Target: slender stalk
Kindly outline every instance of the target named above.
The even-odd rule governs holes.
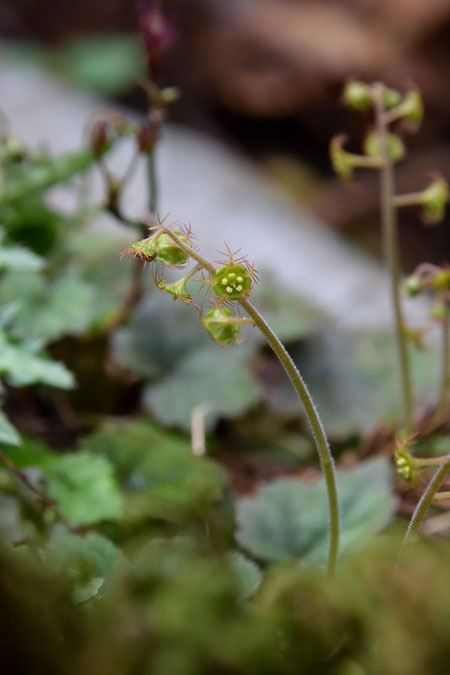
[[[324,474],[328,493],[330,528],[330,542],[328,564],[328,576],[334,576],[338,557],[340,526],[340,518],[337,482],[334,462],[325,431],[318,412],[310,393],[296,366],[284,346],[249,300],[241,298],[240,303],[243,308],[252,318],[259,329],[263,334],[285,370],[299,397],[305,410],[313,435],[320,459],[322,470]]]
[[[450,390],[450,303],[447,303],[447,313],[442,324],[442,357],[441,355],[442,375],[438,404],[436,409],[435,418],[438,422],[444,421],[446,416]]]
[[[147,162],[148,188],[148,199],[149,209],[152,215],[156,215],[158,204],[158,185],[156,169],[155,146],[148,155]]]
[[[422,525],[426,515],[429,509],[433,503],[436,495],[446,476],[450,469],[450,455],[449,453],[447,463],[439,467],[417,505],[410,522],[403,542],[403,547],[409,538],[418,533]]]
[[[337,480],[334,462],[325,431],[318,412],[310,393],[296,366],[284,346],[263,318],[249,300],[243,297],[238,301],[264,336],[285,370],[303,405],[311,428],[325,478],[328,496],[330,527],[330,542],[327,571],[330,577],[334,576],[338,559],[340,530],[340,517]],[[215,268],[197,252],[186,245],[169,228],[162,228],[178,245],[212,275],[216,272]]]
[[[400,275],[398,245],[398,233],[396,211],[393,205],[394,189],[394,175],[393,166],[388,154],[388,119],[384,110],[384,87],[381,83],[375,86],[374,94],[378,134],[379,134],[383,164],[380,173],[382,233],[385,257],[390,275],[391,298],[394,312],[395,332],[400,365],[401,382],[403,403],[405,432],[409,434],[412,430],[412,422],[413,402],[409,358],[404,329],[404,322],[400,297]]]
[[[413,458],[414,465],[418,467],[425,467],[442,465],[448,463],[448,455],[443,455],[445,456],[440,456],[428,458]]]
[[[104,329],[109,332],[117,326],[125,322],[128,318],[132,310],[143,296],[143,286],[142,282],[143,274],[143,270],[142,261],[137,258],[134,258],[129,287],[121,302],[117,311]],[[158,187],[155,167],[154,148],[147,157],[148,195],[148,201],[149,209],[152,215],[156,213],[158,201]],[[131,222],[123,216],[119,209],[115,208],[112,212],[116,218],[127,225],[138,226],[141,232],[143,238],[147,235],[147,227],[146,223]],[[134,170],[134,160],[127,171],[128,177]]]
[[[406,207],[416,205],[422,205],[424,198],[424,194],[422,190],[421,192],[409,193],[402,195],[397,195],[393,196],[392,200],[392,204],[395,208]]]
[[[446,500],[450,499],[450,491],[441,491],[443,492],[439,492],[434,496],[435,501]]]
[[[19,468],[4,452],[0,450],[0,460],[11,474],[29,490],[46,508],[52,509],[57,517],[66,528],[71,531],[75,531],[68,519],[59,511],[57,502],[46,494],[37,488]]]

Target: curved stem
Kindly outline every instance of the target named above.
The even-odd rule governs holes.
[[[318,412],[310,393],[297,368],[284,346],[264,319],[248,299],[242,298],[238,301],[262,333],[282,365],[297,392],[305,410],[319,455],[322,470],[324,474],[328,496],[330,525],[330,542],[327,571],[330,577],[334,576],[338,558],[340,530],[340,516],[337,480],[334,462],[325,431]],[[160,228],[171,237],[187,254],[201,265],[212,275],[216,272],[215,268],[203,257],[184,243],[172,230],[164,227]]]
[[[318,412],[310,393],[296,366],[284,346],[263,318],[248,299],[241,299],[240,303],[243,308],[252,318],[255,324],[263,334],[272,349],[285,370],[299,397],[304,407],[318,452],[323,473],[324,473],[328,495],[330,526],[330,542],[328,564],[328,575],[334,576],[338,557],[340,526],[340,518],[337,481],[334,462],[325,431]]]
[[[383,167],[380,174],[381,178],[381,212],[383,244],[386,262],[390,273],[391,298],[394,312],[395,332],[400,364],[400,368],[404,415],[405,433],[410,434],[412,430],[412,423],[413,401],[409,358],[404,329],[404,322],[400,296],[400,273],[398,247],[398,232],[396,211],[393,204],[394,192],[394,175],[393,166],[388,154],[388,127],[389,119],[384,110],[384,85],[378,83],[374,92],[376,111],[377,127],[380,140]]]
[[[418,533],[427,513],[435,498],[436,494],[450,469],[450,456],[449,454],[447,463],[439,467],[417,505],[410,522],[403,542],[403,546],[405,545],[409,537]]]
[[[447,410],[450,386],[450,303],[446,303],[447,313],[442,325],[442,376],[440,388],[440,392],[438,404],[436,410],[435,417],[436,421],[440,422],[445,420]]]

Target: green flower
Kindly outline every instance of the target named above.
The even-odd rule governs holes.
[[[208,332],[214,340],[215,342],[223,344],[233,344],[238,336],[240,329],[239,320],[233,321],[234,317],[230,309],[219,307],[215,307],[206,314],[202,322]]]
[[[357,111],[364,111],[370,108],[373,103],[370,88],[367,84],[361,81],[351,81],[345,87],[343,96],[344,102],[350,109]]]
[[[238,300],[247,295],[251,288],[252,284],[252,280],[251,275],[247,267],[242,264],[226,265],[218,269],[215,275],[213,283],[213,288],[216,294],[230,300]]]
[[[333,138],[330,145],[330,156],[333,167],[338,176],[345,180],[351,180],[354,166],[353,156],[342,147],[347,137],[340,135]]]
[[[175,243],[168,233],[155,233],[156,241],[155,247],[156,251],[156,260],[166,265],[173,266],[183,265],[187,262],[189,257],[187,253]],[[187,236],[183,235],[180,231],[174,229],[173,233],[187,246],[192,247],[192,244]]]
[[[445,212],[445,208],[449,198],[449,190],[447,182],[443,178],[439,177],[432,181],[432,183],[422,192],[422,199],[423,209],[425,217],[428,222],[439,222],[444,218]]]
[[[382,158],[381,144],[378,132],[372,131],[366,137],[364,144],[364,151],[366,155],[375,158]],[[393,134],[388,134],[388,153],[390,161],[397,162],[403,158],[405,153],[405,148],[401,139],[397,136]]]
[[[409,482],[414,483],[417,481],[417,472],[413,457],[406,447],[401,445],[397,450],[395,454],[395,459],[397,471],[399,474]]]
[[[405,96],[400,106],[399,106],[402,112],[402,117],[407,120],[411,124],[419,126],[423,119],[424,111],[422,98],[420,94],[417,90],[410,90]]]

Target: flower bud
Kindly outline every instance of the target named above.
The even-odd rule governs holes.
[[[187,278],[183,276],[183,278],[179,280],[172,283],[168,283],[163,280],[161,280],[156,284],[159,289],[165,291],[173,296],[173,300],[175,301],[179,299],[186,304],[192,304],[192,297],[186,287]]]
[[[420,125],[423,119],[424,111],[422,98],[418,90],[413,89],[407,92],[401,104],[402,116],[405,119],[411,124],[418,126]]]
[[[417,471],[414,463],[414,459],[410,452],[406,448],[405,446],[401,445],[397,449],[395,455],[396,468],[398,473],[409,482],[414,483],[417,481]]]
[[[252,285],[252,278],[247,268],[241,264],[224,265],[217,270],[213,283],[213,287],[216,294],[229,300],[238,300],[247,295]]]
[[[180,88],[172,86],[173,87],[166,87],[160,91],[160,98],[161,102],[164,106],[168,106],[178,101],[181,95]]]
[[[437,292],[441,292],[446,293],[444,292],[450,291],[450,268],[446,267],[437,272],[434,277],[432,283],[432,289]]]
[[[389,133],[387,142],[388,146],[388,154],[390,161],[395,162],[399,161],[405,156],[405,148],[401,139],[394,134]],[[380,141],[379,134],[375,131],[371,131],[366,137],[364,144],[364,150],[367,156],[378,158],[382,157],[381,143]]]
[[[230,309],[220,307],[216,307],[207,312],[202,322],[207,331],[216,342],[224,344],[230,344],[234,343],[239,333],[240,327],[239,322],[233,322],[233,315]]]
[[[448,315],[449,311],[448,303],[441,301],[433,306],[430,312],[431,318],[437,321],[441,322],[446,320]]]
[[[403,286],[404,290],[409,297],[414,297],[421,293],[423,289],[421,281],[419,277],[413,274],[409,277],[405,281]]]
[[[346,139],[345,135],[340,135],[333,138],[330,145],[330,156],[333,167],[338,176],[345,180],[351,180],[354,166],[352,161],[351,154],[346,151],[342,146]]]
[[[357,111],[364,111],[370,108],[373,103],[370,87],[364,82],[355,80],[348,83],[344,89],[343,98],[345,105],[351,109]]]
[[[156,233],[156,235],[152,235],[156,238],[155,248],[156,252],[156,260],[166,265],[175,266],[184,265],[187,261],[189,257],[185,250],[179,247],[169,234],[165,233]],[[180,231],[174,229],[173,233],[186,245],[192,247],[192,244],[187,236],[183,235]]]
[[[92,127],[90,135],[90,145],[95,156],[99,157],[105,153],[109,148],[111,144],[110,131],[108,122],[105,120],[98,120]]]
[[[149,124],[143,124],[139,130],[137,136],[137,140],[139,151],[144,154],[150,153],[158,137],[158,132],[156,126]]]
[[[384,104],[386,109],[389,110],[394,107],[398,105],[401,101],[401,97],[400,93],[396,90],[391,88],[385,88],[384,95]]]
[[[445,208],[449,198],[449,190],[447,182],[441,177],[434,180],[422,194],[422,200],[424,215],[427,222],[439,222],[444,218],[445,212]]]
[[[174,24],[169,17],[161,8],[161,3],[156,0],[148,0],[140,3],[138,7],[139,29],[143,39],[146,48],[151,79],[156,79],[157,72],[163,56],[171,47],[175,41],[176,37],[176,32]]]

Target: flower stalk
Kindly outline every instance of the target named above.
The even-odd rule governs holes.
[[[448,454],[446,463],[442,464],[435,473],[428,486],[417,505],[409,524],[404,538],[403,547],[411,537],[418,534],[428,511],[434,502],[439,489],[446,477],[450,469],[450,454]]]
[[[413,401],[409,356],[404,327],[404,321],[400,297],[400,274],[398,244],[398,232],[396,210],[393,205],[394,191],[394,178],[393,165],[389,156],[388,147],[389,119],[385,110],[385,86],[379,82],[373,89],[378,134],[380,141],[380,148],[384,166],[380,169],[381,207],[381,214],[384,252],[390,276],[391,299],[394,313],[395,331],[398,352],[399,356],[405,433],[410,434],[412,429]]]
[[[327,570],[330,577],[334,576],[336,569],[339,549],[340,527],[340,516],[337,480],[334,461],[323,424],[311,395],[298,369],[282,343],[264,319],[249,300],[247,295],[243,295],[238,301],[244,311],[250,316],[252,321],[264,336],[286,372],[302,403],[311,429],[320,460],[321,467],[325,478],[328,498],[330,530],[330,544],[329,548]],[[178,246],[182,249],[212,276],[218,271],[204,258],[196,251],[190,248],[170,229],[161,226],[161,231],[169,235]]]

